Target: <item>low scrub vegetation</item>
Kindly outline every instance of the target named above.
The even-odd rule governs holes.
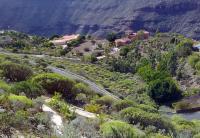
[[[1,71],[2,69],[2,73],[3,77],[4,77],[10,81],[22,81],[26,80],[32,76],[33,75],[33,71],[28,67],[23,65],[12,63],[6,62],[8,63],[2,63],[0,66]]]
[[[106,123],[105,122],[102,126],[101,124],[101,128],[100,128],[103,134],[103,137],[108,138],[135,138],[133,137],[138,138],[144,138],[145,136],[145,134],[144,133],[133,126],[124,122],[120,121],[110,121]]]

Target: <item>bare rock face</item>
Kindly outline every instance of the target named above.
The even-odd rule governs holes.
[[[154,32],[158,30],[162,32],[176,32],[184,34],[184,35],[198,39],[200,38],[200,1],[198,0],[0,0],[0,29],[13,29],[29,33],[49,36],[55,34],[68,34],[75,33],[92,34],[98,36],[105,36],[105,34],[111,31],[123,32],[128,29],[132,29],[136,31],[141,29],[145,29],[151,32]]]

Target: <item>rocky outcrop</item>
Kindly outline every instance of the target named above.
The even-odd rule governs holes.
[[[99,36],[105,36],[106,33],[112,31],[122,32],[128,29],[132,29],[136,31],[141,29],[145,29],[151,32],[154,32],[158,30],[164,32],[176,32],[184,34],[188,37],[192,37],[198,39],[200,38],[200,1],[198,0],[0,0],[0,29],[13,29],[30,33],[42,35],[65,34],[78,33],[91,34]]]

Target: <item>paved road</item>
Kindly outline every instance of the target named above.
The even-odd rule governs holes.
[[[93,82],[89,80],[84,77],[71,72],[72,71],[60,69],[55,67],[49,66],[48,69],[49,69],[53,72],[69,78],[81,81],[89,85],[92,90],[97,93],[103,95],[108,95],[112,97],[117,100],[120,100],[120,98],[112,94],[103,88],[99,86]]]

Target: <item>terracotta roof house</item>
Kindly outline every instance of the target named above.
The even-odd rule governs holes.
[[[151,34],[147,31],[142,32],[144,33],[144,39],[148,39],[150,35]]]
[[[51,42],[55,45],[66,45],[67,42],[77,39],[80,35],[78,34],[76,35],[66,35],[58,39],[50,41]]]
[[[131,39],[127,38],[120,38],[122,39],[117,39],[115,40],[115,44],[117,47],[124,46],[131,43]]]
[[[127,36],[127,37],[132,40],[136,40],[137,38],[137,33],[132,33]]]

